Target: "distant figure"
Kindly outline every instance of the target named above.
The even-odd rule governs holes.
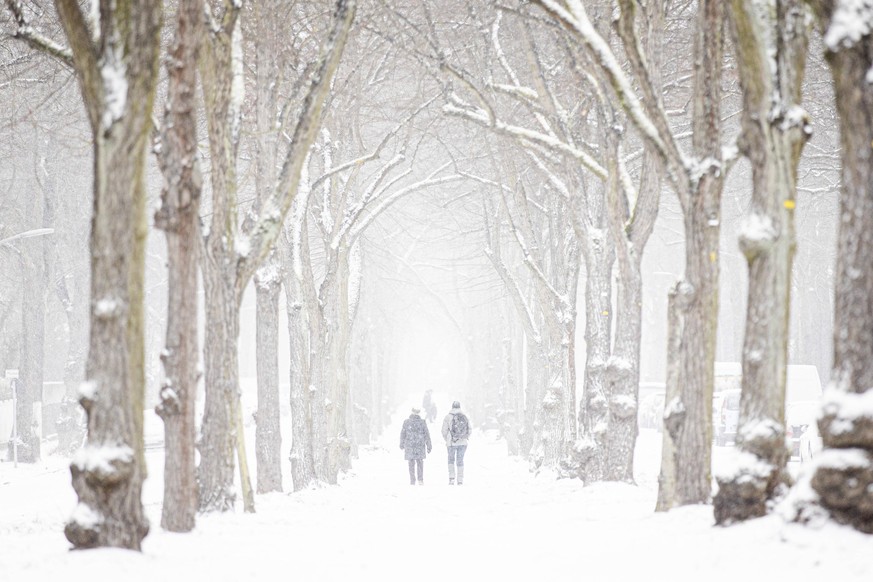
[[[423,485],[423,462],[426,454],[431,452],[432,446],[430,435],[425,420],[419,416],[421,409],[413,407],[410,416],[404,421],[400,437],[400,448],[405,451],[405,458],[408,462],[409,470],[410,484],[415,486],[416,480],[416,468],[418,485]]]
[[[426,419],[428,423],[433,423],[435,420],[437,412],[437,408],[432,398],[433,389],[428,389],[425,393],[423,400],[423,407],[426,414]]]
[[[448,454],[449,485],[454,485],[457,465],[457,485],[463,484],[464,476],[464,457],[471,432],[470,422],[466,415],[461,412],[460,402],[454,400],[451,410],[444,419],[441,433],[447,444]]]

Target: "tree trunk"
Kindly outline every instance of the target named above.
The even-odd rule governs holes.
[[[164,230],[167,238],[168,291],[166,346],[161,356],[165,374],[156,411],[165,423],[164,495],[161,524],[167,531],[186,532],[194,529],[198,502],[195,460],[196,431],[195,404],[199,376],[198,365],[199,357],[197,319],[198,310],[199,212],[202,180],[197,160],[196,107],[197,52],[203,8],[203,0],[182,0],[176,14],[176,30],[168,66],[168,92],[159,160],[164,179],[161,206],[155,216],[155,226]]]
[[[684,279],[671,291],[669,320],[672,324],[668,334],[678,334],[668,339],[668,378],[661,474],[659,481],[658,510],[667,510],[675,506],[709,502],[711,493],[712,396],[713,392],[715,345],[717,331],[720,210],[725,171],[722,166],[720,101],[723,46],[723,2],[719,0],[700,0],[695,28],[694,52],[695,58],[692,142],[697,165],[680,178],[674,178],[683,205],[686,261]]]
[[[622,270],[620,277],[621,284],[617,294],[615,342],[612,353],[607,363],[605,374],[608,384],[610,428],[606,447],[607,462],[605,479],[633,483],[633,460],[635,443],[638,433],[637,415],[640,372],[640,342],[642,327],[642,278],[638,257],[626,269]]]
[[[749,265],[749,289],[743,353],[742,396],[736,447],[744,454],[734,470],[717,475],[720,490],[714,500],[716,524],[727,524],[765,515],[768,503],[783,492],[790,479],[786,469],[788,454],[785,444],[785,390],[792,260],[795,248],[794,214],[798,162],[809,131],[805,113],[799,106],[806,53],[806,15],[799,1],[767,2],[763,18],[758,5],[744,0],[734,0],[730,14],[744,104],[741,145],[752,166],[752,209],[739,235],[739,245]]]
[[[239,300],[235,285],[235,269],[225,269],[224,249],[214,249],[210,239],[203,264],[206,320],[204,351],[205,385],[205,405],[199,447],[201,460],[198,469],[198,481],[200,489],[200,511],[227,511],[232,509],[236,496],[234,492],[234,458],[236,447],[236,402],[240,397],[237,343],[239,330]]]
[[[335,259],[336,265],[334,273],[323,282],[320,300],[324,316],[321,330],[321,340],[322,350],[318,357],[326,359],[322,365],[324,388],[327,398],[326,412],[327,416],[328,483],[336,484],[339,471],[348,469],[351,443],[347,424],[348,382],[348,349],[350,338],[349,306],[348,297],[349,273],[348,252],[340,248]]]
[[[164,529],[175,532],[186,532],[194,529],[198,500],[195,461],[196,428],[195,404],[199,374],[198,366],[197,293],[199,221],[196,198],[200,196],[198,186],[176,199],[176,225],[166,227],[168,254],[168,286],[170,293],[168,300],[167,338],[166,347],[161,357],[165,370],[165,378],[160,391],[160,401],[155,410],[165,423],[165,438],[164,496],[161,523]],[[161,211],[172,207],[165,202]]]
[[[298,191],[301,175],[321,121],[321,113],[356,12],[356,0],[337,0],[321,55],[302,103],[277,182],[268,199],[260,204],[258,216],[239,233],[237,222],[237,180],[236,167],[242,99],[242,46],[238,18],[243,3],[227,3],[223,26],[209,30],[208,50],[202,51],[200,71],[206,108],[212,166],[213,202],[212,226],[206,244],[205,288],[207,297],[206,380],[207,397],[203,426],[204,446],[201,450],[201,509],[231,509],[233,500],[232,482],[234,443],[240,459],[240,476],[247,511],[255,511],[246,469],[244,438],[238,380],[238,355],[239,307],[243,290],[278,238],[286,215]],[[231,433],[234,421],[238,427]],[[322,379],[314,374],[313,381]]]
[[[94,153],[94,207],[91,232],[91,314],[89,350],[85,383],[79,393],[88,417],[88,440],[71,463],[72,483],[80,501],[65,529],[65,536],[78,548],[110,546],[139,550],[149,527],[141,503],[141,491],[146,472],[143,449],[144,367],[143,333],[144,329],[143,296],[145,243],[147,234],[145,176],[145,160],[154,92],[157,81],[161,3],[148,1],[103,9],[100,43],[92,42],[78,4],[69,0],[56,0],[55,4],[72,50],[74,63],[92,130]],[[124,83],[108,84],[102,81],[108,74],[116,74]]]
[[[256,338],[258,398],[256,426],[257,492],[282,491],[281,462],[281,444],[278,351],[278,306],[282,282],[280,273],[281,263],[274,248],[255,274],[255,286],[257,297]],[[265,3],[254,3],[251,15],[254,27],[256,81],[255,79],[256,167],[255,183],[257,198],[255,208],[259,211],[274,189],[276,182],[279,134],[276,130],[278,123],[279,68],[285,64],[279,62],[284,53],[278,48],[283,36],[279,26],[286,23],[276,17]]]
[[[257,369],[258,403],[256,426],[257,493],[263,493],[282,490],[281,459],[281,441],[278,354],[278,306],[281,282],[278,272],[279,265],[276,259],[271,256],[255,277],[257,300]]]
[[[26,463],[36,463],[40,458],[40,433],[37,429],[41,423],[34,415],[34,404],[42,399],[44,359],[45,311],[45,294],[46,280],[43,255],[44,238],[39,237],[21,242],[22,252],[21,262],[24,281],[22,299],[22,310],[20,356],[20,383],[17,392],[15,413],[18,436],[17,460]],[[38,208],[39,197],[33,196],[27,212],[28,217],[34,218],[42,214]]]
[[[620,135],[611,133],[606,135],[615,164],[609,163],[608,217],[610,234],[614,242],[618,272],[618,289],[616,295],[616,315],[612,355],[607,363],[608,390],[610,402],[610,431],[608,445],[607,479],[632,483],[634,479],[634,450],[639,427],[638,423],[643,283],[641,271],[642,255],[655,225],[661,197],[661,179],[658,159],[650,144],[645,147],[638,190],[632,201],[631,193],[626,191],[620,176],[623,169]],[[659,94],[663,92],[662,69],[663,39],[665,28],[665,7],[662,1],[650,2],[644,7],[646,27],[644,42],[648,57],[648,71],[652,85]]]
[[[321,352],[323,348],[323,337],[321,329],[324,324],[319,314],[310,319],[309,336],[309,342],[310,382],[308,387],[310,403],[309,413],[311,432],[311,451],[313,467],[316,480],[326,483],[330,482],[330,476],[328,450],[329,435],[327,420],[327,395],[325,391],[325,381],[326,373],[324,369],[326,359]]]
[[[529,453],[530,469],[536,472],[543,468],[554,467],[559,458],[554,443],[548,442],[548,437],[554,433],[554,424],[561,419],[556,395],[549,396],[551,377],[547,349],[542,345],[543,339],[537,341],[530,341],[528,345],[528,374],[525,437],[530,430],[530,436],[526,438],[530,444]],[[544,418],[544,412],[550,413],[550,417]],[[544,402],[549,405],[544,407]]]
[[[610,404],[607,391],[606,368],[609,355],[612,322],[611,287],[611,276],[614,259],[613,248],[603,229],[589,228],[584,235],[586,239],[583,246],[586,268],[585,297],[586,327],[585,331],[586,349],[586,359],[583,400],[580,404],[579,419],[582,437],[575,451],[580,464],[581,476],[585,482],[601,481],[606,476]]]
[[[305,221],[297,220],[297,206],[304,202],[302,197],[294,202],[295,210],[292,211],[295,218],[291,228],[294,242],[284,255],[291,260],[290,268],[285,269],[286,278],[284,284],[286,299],[290,345],[290,398],[292,433],[290,456],[293,490],[298,491],[307,487],[316,480],[313,453],[313,437],[311,411],[312,402],[310,387],[311,383],[310,360],[310,332],[309,327],[310,313],[305,295],[304,276],[306,272],[300,258],[302,253],[308,256],[308,246],[306,240]],[[294,250],[296,244],[298,250]]]
[[[822,415],[818,423],[824,447],[811,478],[811,486],[818,498],[814,501],[826,509],[834,520],[866,533],[873,533],[873,413],[869,404],[873,383],[873,274],[873,160],[870,145],[873,141],[873,90],[869,82],[869,72],[873,66],[873,39],[868,32],[856,40],[839,34],[847,28],[832,25],[836,11],[844,8],[841,3],[817,1],[812,3],[823,26],[828,59],[835,85],[836,104],[840,119],[842,155],[841,187],[834,317],[834,359],[831,383],[825,395]],[[870,14],[854,16],[865,20],[869,30]],[[798,519],[805,519],[805,512],[801,511]]]
[[[206,326],[204,353],[205,381],[205,408],[202,422],[198,478],[201,511],[227,511],[233,508],[235,497],[233,489],[234,455],[245,457],[244,432],[236,430],[241,413],[238,354],[239,308],[246,281],[241,280],[238,266],[248,255],[237,228],[237,151],[239,136],[241,97],[237,91],[242,73],[241,34],[238,20],[241,4],[227,5],[223,27],[209,28],[201,38],[199,67],[209,138],[213,211],[211,224],[203,246],[202,269],[204,283]],[[241,472],[240,478],[244,493],[252,487]],[[245,495],[246,511],[255,511],[250,498]]]
[[[671,292],[668,317],[669,321],[667,392],[664,415],[665,425],[658,510],[667,510],[675,506],[709,502],[711,491],[712,400],[714,377],[714,363],[718,302],[718,225],[716,220],[706,222],[706,216],[718,215],[718,206],[710,207],[709,214],[702,208],[686,214],[686,267],[685,280],[679,282]],[[721,179],[711,182],[712,189],[700,192],[696,202],[720,200]],[[665,489],[672,482],[674,490]],[[712,196],[717,187],[719,196]],[[666,455],[673,456],[668,462]],[[666,471],[675,471],[669,476]]]

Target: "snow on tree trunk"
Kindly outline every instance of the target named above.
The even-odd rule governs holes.
[[[751,210],[740,230],[739,245],[749,265],[749,291],[742,365],[742,391],[736,451],[740,460],[716,476],[720,490],[713,500],[716,523],[726,524],[764,515],[770,502],[783,493],[790,479],[786,467],[788,452],[785,445],[785,389],[792,260],[795,248],[794,215],[798,162],[809,131],[807,116],[799,106],[807,43],[806,14],[800,0],[762,3],[746,0],[734,0],[729,12],[744,102],[741,142],[742,153],[751,161],[753,184]]]
[[[335,267],[322,284],[320,298],[322,317],[319,342],[321,347],[318,357],[322,359],[321,368],[326,401],[328,472],[328,482],[333,484],[337,482],[339,472],[349,467],[350,438],[347,425],[348,383],[348,350],[350,335],[348,292],[349,274],[348,251],[341,247],[334,260]]]
[[[289,227],[291,243],[285,245],[284,257],[290,262],[289,268],[283,269],[285,277],[284,286],[286,297],[290,351],[290,399],[292,432],[290,456],[293,490],[298,491],[307,487],[316,480],[313,452],[314,439],[312,424],[311,408],[313,404],[309,387],[311,382],[311,371],[309,358],[311,335],[309,324],[312,318],[310,308],[311,303],[306,294],[314,295],[314,284],[311,278],[311,271],[305,267],[310,263],[302,261],[302,256],[308,256],[308,239],[305,216],[307,198],[302,191],[292,208],[292,219]]]
[[[668,354],[667,389],[664,414],[665,427],[658,504],[658,510],[667,510],[675,506],[709,502],[711,491],[712,398],[714,379],[714,360],[718,303],[718,220],[706,221],[707,211],[701,208],[686,215],[686,279],[677,283],[670,293],[668,312]],[[701,203],[706,199],[710,216],[717,216],[722,182],[715,178],[703,186],[696,201]]]
[[[873,8],[858,3],[810,1],[822,25],[829,63],[835,85],[836,104],[840,119],[842,162],[834,321],[834,358],[831,384],[826,391],[818,424],[824,447],[809,478],[810,490],[804,482],[796,487],[796,519],[804,521],[813,517],[817,507],[823,508],[834,520],[866,533],[873,533],[873,378],[873,269],[873,158],[870,153],[873,140],[873,88],[870,84],[870,71],[873,66]]]
[[[278,352],[278,305],[281,288],[281,280],[278,274],[278,261],[271,255],[255,278],[257,302],[257,335],[256,340],[258,400],[256,427],[257,493],[263,493],[282,490],[281,459],[281,447]]]
[[[635,443],[638,432],[637,414],[640,371],[640,340],[642,328],[642,280],[639,261],[627,265],[627,270],[620,269],[620,288],[617,294],[615,336],[612,354],[607,362],[605,374],[608,384],[610,427],[606,448],[607,462],[605,480],[633,482],[633,460]]]
[[[709,502],[711,494],[712,401],[718,306],[720,208],[724,179],[722,159],[720,110],[724,3],[720,0],[700,0],[694,32],[694,56],[693,131],[692,142],[695,158],[679,177],[672,175],[683,209],[685,232],[685,275],[670,293],[668,317],[669,322],[667,389],[661,471],[659,482],[658,510],[667,510],[675,506]]]
[[[583,250],[586,268],[585,291],[585,303],[586,325],[585,329],[586,361],[584,376],[584,393],[579,409],[580,438],[574,447],[574,457],[580,468],[580,477],[588,483],[602,480],[606,475],[610,404],[607,391],[606,366],[610,351],[612,321],[611,288],[611,277],[614,258],[614,250],[603,229],[592,227],[587,229]]]
[[[160,401],[155,409],[165,425],[164,495],[161,524],[167,531],[186,532],[194,529],[198,504],[195,460],[196,434],[195,404],[199,377],[198,317],[199,215],[202,181],[197,158],[197,53],[203,8],[202,0],[182,0],[176,14],[176,31],[168,62],[168,94],[158,158],[164,181],[161,205],[155,216],[155,226],[165,231],[167,242],[168,290],[166,345],[161,357],[166,375],[159,393]]]
[[[626,191],[630,187],[622,177],[625,170],[622,160],[622,131],[607,133],[611,154],[608,166],[608,211],[609,231],[615,247],[618,282],[616,296],[614,342],[606,371],[610,408],[610,428],[607,449],[608,458],[606,479],[633,483],[633,463],[638,424],[643,282],[641,271],[642,255],[654,227],[660,201],[661,185],[661,172],[657,155],[649,145],[645,147],[637,192]],[[662,63],[665,10],[663,2],[652,2],[641,8],[646,10],[646,34],[643,40],[648,58],[648,71],[653,88],[663,93]],[[614,128],[622,125],[611,123]]]
[[[97,42],[88,30],[77,2],[58,0],[54,2],[72,52],[70,61],[76,72],[92,131],[94,159],[94,209],[90,239],[91,257],[91,300],[89,349],[85,380],[80,389],[80,401],[88,416],[87,444],[78,451],[71,464],[72,483],[79,500],[64,533],[76,548],[117,547],[139,550],[149,527],[141,502],[142,483],[146,475],[143,447],[144,370],[143,336],[144,328],[143,295],[145,243],[147,233],[145,176],[145,161],[154,92],[157,81],[161,4],[151,0],[105,7]]]
[[[221,26],[211,27],[201,48],[200,71],[206,108],[212,168],[213,213],[210,231],[205,244],[204,284],[207,299],[206,376],[206,409],[203,421],[203,446],[201,450],[201,509],[230,510],[233,504],[233,448],[240,458],[240,475],[246,511],[255,511],[246,469],[243,423],[238,382],[238,355],[239,307],[243,290],[278,238],[285,218],[297,194],[302,170],[321,122],[321,113],[353,23],[357,5],[355,0],[337,0],[319,60],[312,72],[276,183],[269,197],[258,204],[258,217],[245,223],[241,233],[237,224],[237,186],[236,164],[243,91],[242,43],[238,17],[243,3],[228,3]],[[313,370],[313,381],[320,380],[319,370]],[[313,411],[313,428],[318,424]],[[320,467],[314,453],[315,467]]]
[[[291,357],[290,358],[290,400],[292,433],[290,455],[292,483],[294,492],[305,488],[315,480],[312,452],[311,418],[309,412],[310,406],[309,375],[308,370],[309,336],[306,316],[299,294],[294,293],[294,286],[287,281],[285,285]]]
[[[256,344],[258,399],[256,419],[255,443],[257,466],[257,489],[259,493],[282,490],[278,350],[278,317],[279,296],[282,284],[281,262],[274,248],[255,274],[255,282],[257,309],[256,320]],[[281,108],[279,101],[279,69],[288,65],[283,59],[287,53],[280,48],[286,33],[281,27],[291,23],[277,18],[265,3],[255,3],[249,16],[254,25],[252,35],[255,47],[255,157],[256,174],[255,178],[256,200],[253,210],[260,210],[269,198],[277,179],[280,120],[276,118]],[[253,219],[255,212],[247,216]]]
[[[204,364],[205,374],[205,403],[199,444],[200,458],[197,477],[200,490],[200,511],[230,511],[234,504],[234,458],[237,436],[235,428],[237,403],[240,397],[238,356],[239,308],[242,293],[238,287],[237,262],[250,251],[239,237],[235,217],[237,190],[236,166],[240,97],[234,83],[239,39],[239,6],[228,6],[222,27],[206,27],[200,46],[199,69],[206,113],[211,165],[212,220],[206,233],[201,260],[205,310]]]

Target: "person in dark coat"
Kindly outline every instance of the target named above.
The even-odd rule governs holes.
[[[425,420],[420,417],[420,409],[413,407],[411,415],[404,421],[400,437],[400,448],[405,451],[405,458],[408,462],[409,470],[410,484],[414,485],[416,481],[416,469],[418,485],[423,485],[423,462],[426,455],[432,451],[432,445],[430,435]]]

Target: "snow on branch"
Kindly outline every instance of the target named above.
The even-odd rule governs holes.
[[[353,241],[383,212],[400,199],[412,193],[429,187],[454,182],[465,178],[459,174],[454,174],[437,178],[434,176],[445,168],[448,164],[442,166],[425,179],[404,187],[385,198],[380,200],[378,204],[367,213],[366,217],[359,221],[357,221],[348,234],[348,239]]]
[[[510,65],[503,51],[499,38],[500,23],[503,15],[502,11],[498,10],[492,29],[492,41],[498,61],[499,63],[516,88],[520,86],[519,79]]]
[[[526,100],[533,101],[538,100],[538,93],[533,89],[525,86],[490,83],[487,86],[497,91],[512,96],[518,97]]]
[[[540,145],[553,152],[570,157],[578,161],[586,168],[602,180],[607,179],[607,172],[595,159],[585,152],[574,146],[564,142],[554,136],[513,125],[507,124],[491,116],[483,109],[472,106],[462,100],[456,95],[452,95],[451,102],[443,106],[444,113],[474,122],[482,126],[493,130],[499,134],[514,138],[523,144],[521,145],[534,144]]]
[[[61,45],[36,31],[31,25],[24,12],[22,4],[19,0],[5,0],[5,3],[15,22],[16,28],[12,34],[13,38],[21,40],[36,49],[49,55],[70,67],[74,65],[72,52],[69,48]]]
[[[641,133],[661,154],[666,159],[686,167],[688,165],[678,145],[668,130],[664,136],[645,109],[623,69],[608,43],[600,35],[592,24],[580,0],[566,0],[563,5],[556,0],[533,0],[581,40],[591,53],[607,76],[624,109],[632,119]],[[662,111],[656,110],[664,125],[663,120],[664,116]]]
[[[243,279],[248,279],[262,259],[270,250],[281,232],[284,218],[298,192],[303,165],[309,158],[309,152],[320,127],[321,113],[330,90],[331,82],[340,62],[357,9],[357,0],[336,0],[330,29],[325,38],[318,64],[313,72],[309,88],[303,100],[291,140],[282,165],[276,187],[263,205],[264,210],[250,233],[252,251],[237,267]]]
[[[534,163],[545,175],[550,183],[561,195],[565,200],[569,200],[571,196],[569,189],[564,181],[559,178],[554,172],[549,170],[544,163],[536,153],[528,150],[527,155]]]
[[[380,172],[356,205],[347,212],[343,222],[338,229],[330,244],[331,249],[336,250],[341,242],[359,220],[365,210],[369,208],[374,199],[380,199],[384,193],[400,180],[412,173],[412,168],[408,168],[379,188],[387,175],[390,171],[405,160],[405,155],[397,154]]]
[[[509,292],[517,311],[523,316],[523,324],[530,333],[531,339],[534,343],[539,344],[542,342],[542,337],[536,325],[536,319],[527,302],[525,301],[524,294],[517,281],[503,262],[498,253],[488,247],[483,251],[489,259],[503,281]]]
[[[433,103],[440,95],[438,94],[423,103],[384,135],[381,141],[371,153],[365,155],[330,169],[320,176],[312,183],[311,187],[315,189],[324,181],[335,174],[340,173],[349,169],[358,167],[370,161],[377,159],[379,155],[391,138],[397,134],[400,130],[407,125],[421,112]]]

